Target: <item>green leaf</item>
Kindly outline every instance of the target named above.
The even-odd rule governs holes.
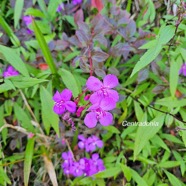
[[[51,53],[47,44],[44,37],[41,32],[35,21],[33,19],[33,27],[35,35],[40,47],[46,61],[49,66],[50,69],[53,74],[56,74],[57,72],[56,66],[53,60]]]
[[[4,124],[4,110],[2,105],[0,108],[0,129]],[[4,143],[6,145],[7,134],[8,132],[7,128],[5,128],[1,131],[1,135]]]
[[[12,89],[15,90],[15,88],[11,81],[7,78],[4,80],[4,83],[0,85],[0,93],[5,92]]]
[[[135,170],[131,169],[132,177],[134,180],[138,185],[139,186],[148,186],[146,182]]]
[[[24,63],[17,53],[16,54],[15,50],[4,46],[0,45],[0,54],[2,54],[7,61],[17,70],[22,74],[25,76],[29,77],[29,73]]]
[[[161,128],[164,122],[164,120],[165,116],[163,115],[159,115],[161,116],[158,116],[151,121],[153,123],[158,123],[158,126],[149,125],[147,126],[140,126],[138,127],[135,139],[134,155],[134,159],[136,159],[137,156],[145,146],[149,140],[149,139],[153,138],[153,137]],[[143,135],[143,139],[142,141],[142,137]]]
[[[103,129],[108,131],[112,133],[119,134],[120,134],[120,132],[116,127],[112,126],[106,126],[108,127],[103,127]]]
[[[168,178],[170,183],[171,183],[172,186],[183,186],[180,181],[179,179],[169,172],[165,170],[164,171]]]
[[[24,4],[24,0],[16,0],[15,4],[14,13],[14,28],[16,28],[18,26],[20,18],[21,18],[21,16]]]
[[[58,115],[53,112],[54,100],[53,102],[52,97],[50,93],[42,86],[41,85],[40,91],[41,107],[42,119],[45,129],[47,133],[48,135],[49,133],[50,127],[51,125],[59,137],[59,119]]]
[[[119,167],[111,167],[113,168],[109,168],[105,170],[94,175],[96,178],[108,178],[116,176],[121,172],[121,168]]]
[[[74,76],[70,71],[64,69],[60,69],[58,73],[59,73],[59,74],[62,78],[63,81],[66,86],[66,87],[72,91],[74,97],[77,97],[79,95],[80,91],[78,87],[78,85]]]
[[[177,61],[173,60],[171,60],[170,67],[169,79],[170,83],[168,84],[170,84],[170,88],[171,96],[174,97],[175,97],[175,94],[178,83],[179,75],[179,63],[178,65]]]
[[[35,130],[32,124],[30,119],[26,113],[25,110],[24,110],[16,103],[14,103],[14,112],[17,119],[20,123],[20,124],[22,127],[30,132],[34,132]]]
[[[45,16],[40,10],[32,8],[28,8],[24,14],[27,15],[31,15],[31,16],[44,18]]]
[[[35,139],[34,137],[30,139],[29,138],[26,146],[25,156],[24,165],[24,186],[28,186],[29,182],[29,180],[31,169],[32,159],[34,151],[34,147]]]
[[[80,52],[79,51],[75,51],[66,56],[64,60],[62,61],[65,62],[69,61],[80,54]]]
[[[19,47],[20,46],[20,42],[16,35],[14,33],[11,28],[6,22],[2,16],[0,16],[0,24],[1,26],[9,37],[11,41],[14,45],[14,46]]]
[[[123,172],[124,176],[129,183],[132,177],[131,169],[127,166],[123,164],[120,164],[121,167]]]
[[[172,37],[174,36],[175,30],[175,26],[169,25],[170,26],[165,26],[163,25],[160,29],[159,33],[156,39],[156,41],[152,47],[148,49],[146,53],[142,56],[135,66],[130,77],[131,77],[138,72],[143,68],[152,62],[158,55],[161,51],[163,46],[164,45],[169,42]]]
[[[6,186],[6,182],[7,183],[11,185],[11,182],[9,178],[4,170],[2,166],[0,166],[0,185],[5,186]],[[2,161],[0,161],[0,164],[2,164]]]
[[[159,167],[164,168],[171,168],[176,167],[180,165],[180,162],[178,161],[168,161],[164,162],[160,162],[158,165]]]
[[[48,81],[46,80],[33,78],[25,77],[19,77],[21,76],[17,77],[19,76],[12,78],[11,80],[14,86],[18,88],[23,88],[34,87],[32,86]]]

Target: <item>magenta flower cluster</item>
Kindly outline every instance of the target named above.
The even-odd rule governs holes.
[[[78,143],[78,147],[81,149],[85,149],[87,153],[88,152],[92,152],[96,150],[96,148],[102,148],[103,146],[103,141],[98,138],[97,136],[93,135],[87,138],[86,138],[82,135],[78,135],[78,139],[80,140]]]
[[[19,72],[15,70],[13,66],[8,66],[6,70],[3,72],[3,76],[4,78],[14,76],[18,76],[19,74]]]
[[[90,97],[89,100],[92,105],[88,108],[89,113],[85,116],[84,122],[86,126],[90,128],[94,128],[97,125],[98,121],[101,125],[106,126],[111,125],[113,121],[113,117],[111,113],[109,111],[113,110],[116,106],[116,103],[119,99],[119,95],[117,91],[112,89],[115,87],[119,84],[118,79],[115,75],[109,74],[104,77],[103,82],[102,82],[97,78],[93,76],[89,77],[86,83],[86,86],[88,90],[93,92]]]
[[[91,155],[93,156],[89,159],[90,158],[82,158],[78,161],[75,161],[71,152],[69,151],[70,152],[66,152],[62,153],[62,158],[64,161],[62,164],[62,168],[64,172],[65,175],[73,175],[74,177],[87,176],[85,177],[91,176],[101,171],[105,170],[104,164],[102,159],[99,158],[99,154],[95,153]]]
[[[65,175],[73,175],[74,177],[85,176],[91,176],[101,171],[105,170],[104,164],[102,159],[99,158],[99,154],[97,153],[92,154],[92,157],[90,158],[82,158],[78,161],[75,161],[73,157],[73,154],[69,151],[70,152],[66,152],[62,153],[62,159],[65,161],[62,163],[62,167]],[[98,146],[98,148],[102,148],[103,146],[103,142],[98,137],[93,135],[89,137],[86,139],[83,135],[79,135],[78,138],[80,140],[78,144],[79,148],[81,149],[85,149],[87,153],[88,152],[93,152]]]

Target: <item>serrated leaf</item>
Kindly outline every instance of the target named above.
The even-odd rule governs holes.
[[[49,133],[50,127],[51,125],[53,129],[54,129],[58,136],[59,136],[59,119],[58,115],[57,115],[53,112],[54,100],[53,102],[52,97],[50,93],[42,86],[41,85],[40,91],[41,107],[42,119],[45,129],[48,135]]]
[[[22,60],[15,51],[16,50],[0,45],[0,52],[9,63],[17,70],[22,74],[25,76],[29,77],[29,73],[23,61]]]
[[[71,90],[73,94],[74,97],[77,97],[78,96],[80,92],[78,86],[78,85],[74,76],[70,71],[64,69],[60,69],[58,73],[59,73],[59,74],[62,78],[63,81],[67,88]]]
[[[26,146],[25,154],[24,167],[24,186],[28,186],[29,182],[29,180],[31,169],[32,159],[34,152],[34,148],[35,138],[31,138],[30,140],[29,138]]]

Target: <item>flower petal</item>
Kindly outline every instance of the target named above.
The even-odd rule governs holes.
[[[63,101],[69,101],[71,99],[72,95],[72,91],[68,89],[64,89],[61,93],[62,94],[60,94]]]
[[[59,92],[57,90],[53,97],[53,100],[56,102],[60,102],[62,100]]]
[[[90,76],[87,81],[86,84],[86,85],[88,89],[88,90],[92,91],[96,91],[100,89],[103,85],[103,84],[99,79],[94,77],[95,76]]]
[[[107,92],[109,97],[112,98],[116,103],[119,99],[119,95],[117,91],[113,90],[110,89],[110,91],[108,88]]]
[[[115,87],[119,84],[118,79],[115,75],[110,74],[105,76],[103,81],[104,87],[114,88]]]
[[[97,92],[95,92],[90,96],[89,101],[93,104],[99,104],[103,96]]]
[[[60,106],[56,106],[56,103],[53,108],[53,110],[56,114],[60,114],[59,115],[64,113],[65,111],[65,107],[64,106],[58,107]]]
[[[100,103],[100,107],[104,110],[106,111],[114,109],[116,106],[116,102],[114,101],[115,100],[109,97],[105,97],[107,98],[103,98]]]
[[[107,112],[105,112],[105,116],[103,116],[103,117],[99,119],[100,124],[104,126],[106,126],[111,125],[113,121],[113,117],[111,113]]]
[[[89,128],[94,128],[96,126],[97,122],[96,114],[93,112],[89,112],[91,113],[88,113],[85,117],[84,121],[85,125]]]
[[[66,100],[65,107],[69,112],[74,113],[76,110],[76,104],[72,101],[67,101]]]

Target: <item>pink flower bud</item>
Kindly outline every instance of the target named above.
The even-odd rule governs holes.
[[[88,101],[90,97],[90,94],[89,94],[85,96],[84,99],[84,100]]]
[[[77,117],[80,117],[82,112],[85,108],[86,107],[80,106],[77,111],[76,114]]]
[[[30,139],[35,135],[33,133],[29,133],[28,136],[29,140]]]

